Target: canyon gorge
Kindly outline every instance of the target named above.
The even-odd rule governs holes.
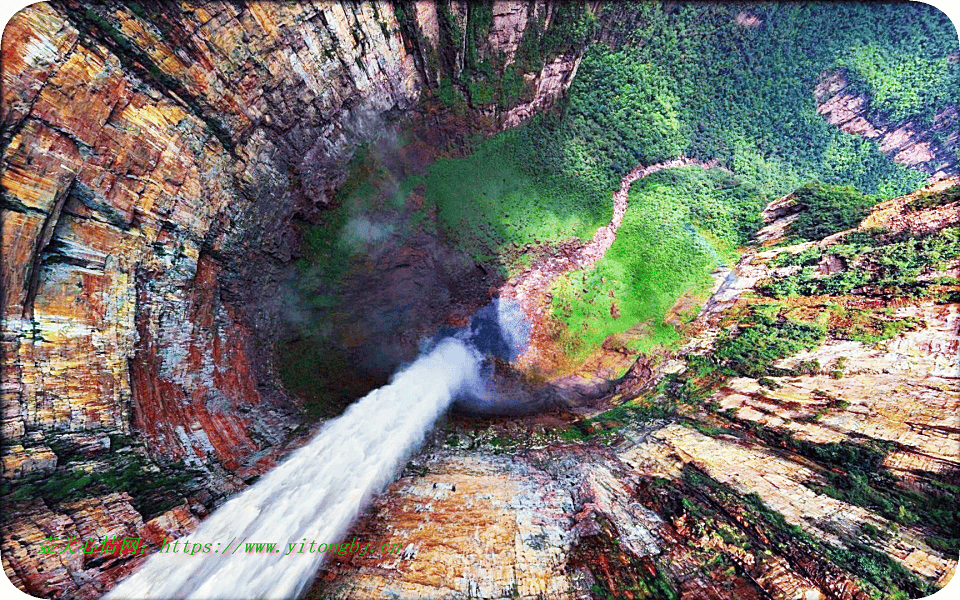
[[[960,479],[960,50],[950,20],[927,5],[723,4],[496,1],[86,3],[51,0],[18,11],[3,32],[0,124],[2,208],[2,560],[5,574],[18,589],[42,598],[139,597],[132,587],[117,587],[168,540],[203,531],[219,509],[274,474],[408,366],[449,337],[468,336],[483,352],[484,393],[423,409],[424,422],[396,448],[399,463],[371,478],[369,492],[322,535],[400,543],[401,553],[326,557],[280,596],[312,598],[826,598],[920,598],[947,584],[957,567]],[[144,553],[107,556],[41,552],[44,540],[140,538]],[[844,19],[853,25],[814,43],[814,24]],[[370,457],[373,442],[347,442],[339,452]],[[902,63],[924,75],[922,83],[894,69]],[[512,332],[490,341],[487,327]],[[255,523],[268,542],[271,523]],[[235,598],[267,592],[235,589]],[[349,459],[335,469],[351,476]]]

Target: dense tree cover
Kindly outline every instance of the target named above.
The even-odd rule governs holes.
[[[817,183],[813,183],[803,186],[794,192],[795,202],[804,209],[791,226],[791,234],[798,238],[808,240],[818,240],[834,233],[855,227],[868,213],[873,203],[870,199],[849,186],[841,186]]]
[[[821,73],[845,67],[854,81],[875,97],[877,110],[891,118],[910,116],[928,120],[946,102],[960,101],[960,69],[946,57],[957,48],[952,26],[939,12],[920,4],[886,5],[848,3],[796,4],[677,4],[643,3],[631,8],[632,18],[617,35],[625,42],[614,51],[600,43],[589,47],[570,93],[567,122],[553,134],[582,140],[615,177],[631,169],[630,159],[650,163],[674,152],[721,160],[768,196],[782,195],[811,180],[850,185],[871,196],[891,196],[914,189],[923,181],[922,175],[892,163],[878,151],[875,142],[842,133],[817,114],[813,91]],[[752,27],[737,24],[745,15],[757,18]],[[898,75],[910,69],[910,77]]]
[[[684,154],[706,159],[719,158],[736,176],[676,192],[677,198],[692,194],[698,201],[690,203],[704,230],[734,246],[746,243],[758,224],[757,214],[766,202],[812,181],[851,186],[872,198],[888,197],[917,188],[925,176],[894,163],[880,153],[873,141],[840,132],[817,114],[813,91],[820,73],[845,66],[857,81],[880,81],[873,72],[914,60],[941,64],[951,50],[952,25],[938,12],[924,5],[808,4],[682,4],[638,3],[613,25],[616,49],[597,42],[586,51],[563,114],[537,119],[519,135],[495,144],[506,161],[490,164],[489,155],[475,161],[483,170],[500,169],[542,188],[569,190],[571,194],[535,193],[533,205],[547,214],[581,212],[592,227],[604,220],[603,196],[616,188],[621,176],[639,163],[650,164]],[[550,52],[571,48],[596,26],[582,4],[561,5],[551,24],[527,28],[517,54],[517,62],[526,69]],[[947,67],[923,71],[929,76],[915,98],[889,91],[882,100],[901,111],[932,110],[954,96],[941,92],[955,89],[956,74]],[[475,6],[473,38],[489,29],[486,4]],[[501,234],[488,250],[494,252],[506,242],[526,242]],[[475,96],[493,99],[496,95],[478,84],[471,87]],[[473,73],[490,71],[482,60],[468,60]],[[459,204],[454,193],[437,200],[441,208]],[[873,70],[851,66],[857,61],[874,65]],[[559,199],[564,205],[554,210],[550,200]],[[915,49],[901,45],[904,39],[916,44]],[[534,239],[557,239],[544,232]],[[738,190],[734,195],[707,190]],[[577,232],[582,237],[591,232],[588,226]],[[756,18],[742,26],[744,15]],[[467,40],[471,49],[480,42]]]
[[[956,104],[960,102],[960,82],[956,81],[956,64],[946,56],[934,59],[894,52],[879,44],[869,44],[853,50],[839,62],[852,72],[855,82],[870,92],[874,107],[886,118],[899,121],[913,117],[929,122],[934,115],[934,108],[941,107],[946,103]],[[952,86],[944,86],[944,82],[952,81]]]
[[[657,66],[634,61],[624,61],[624,56],[608,51],[598,45],[585,58],[581,65],[582,73],[573,84],[567,117],[570,130],[592,148],[596,148],[605,154],[613,171],[618,174],[626,173],[638,163],[651,164],[679,156],[687,146],[680,118],[682,100],[675,93],[676,84]]]
[[[555,312],[584,343],[598,345],[605,335],[624,330],[669,308],[660,296],[666,291],[679,296],[682,281],[692,290],[703,289],[706,279],[697,244],[704,235],[719,251],[745,244],[760,225],[759,212],[768,201],[795,190],[807,209],[793,230],[800,237],[815,239],[856,225],[875,201],[914,190],[924,182],[924,174],[894,163],[880,152],[875,141],[843,133],[817,115],[814,91],[820,75],[843,67],[854,84],[874,97],[877,117],[928,120],[936,109],[957,100],[958,72],[946,57],[957,49],[953,26],[939,12],[921,4],[705,4],[639,3],[628,8],[612,6],[617,19],[600,19],[614,26],[613,42],[588,47],[571,90],[563,119],[539,119],[529,129],[538,151],[531,152],[526,171],[588,172],[594,184],[614,189],[620,177],[639,163],[650,164],[683,154],[702,159],[719,159],[733,174],[690,172],[666,176],[656,186],[642,185],[643,191],[658,194],[658,211],[677,213],[701,234],[701,238],[659,222],[657,234],[624,227],[613,249],[591,275],[574,275],[558,284]],[[621,320],[614,320],[601,309],[611,303],[598,293],[575,291],[597,285],[601,278],[620,281]],[[646,257],[652,244],[668,248],[682,239],[689,251],[665,262]],[[626,223],[651,221],[646,202],[632,195]],[[646,289],[652,272],[661,289]],[[920,70],[908,78],[897,75],[908,68]]]
[[[742,3],[690,4],[643,3],[631,11],[633,19],[617,24],[626,46],[639,49],[643,59],[662,65],[672,65],[674,73],[692,92],[697,85],[714,88],[718,75],[731,78],[725,89],[745,92],[761,89],[766,99],[807,97],[822,70],[843,67],[873,99],[877,109],[894,118],[913,116],[928,120],[943,103],[960,103],[960,71],[948,56],[958,50],[957,32],[947,16],[932,6],[920,3],[872,2],[807,2],[803,3]],[[783,85],[781,91],[767,89],[769,83]],[[690,76],[700,77],[691,85]]]

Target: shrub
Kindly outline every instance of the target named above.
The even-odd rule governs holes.
[[[794,192],[797,204],[804,209],[792,226],[792,232],[798,239],[818,240],[834,233],[855,227],[868,213],[874,201],[851,187],[818,183],[812,183],[804,186]]]
[[[787,319],[779,320],[754,310],[753,315],[754,323],[737,333],[731,333],[718,340],[713,355],[715,361],[743,375],[759,378],[769,373],[773,362],[805,350],[810,350],[818,346],[826,339],[827,328],[824,324],[792,321]]]

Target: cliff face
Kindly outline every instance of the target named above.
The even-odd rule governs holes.
[[[323,8],[255,3],[245,7],[214,3],[188,6],[175,16],[115,6],[101,11],[64,3],[35,5],[17,14],[4,33],[4,318],[5,370],[3,429],[6,440],[20,440],[28,432],[98,430],[128,433],[131,422],[171,456],[217,457],[232,469],[260,448],[274,444],[291,419],[279,411],[257,340],[269,334],[276,318],[265,300],[277,292],[272,283],[298,245],[291,218],[315,218],[343,177],[343,167],[355,147],[387,114],[424,105],[444,66],[430,66],[427,54],[463,63],[463,48],[446,46],[438,31],[436,7],[423,3],[408,6],[366,5],[354,9],[336,2]],[[575,57],[550,57],[541,71],[528,74],[531,99],[502,111],[497,105],[466,107],[480,114],[478,129],[489,132],[516,123],[533,109],[549,105],[564,89],[577,65]],[[528,23],[549,18],[553,7],[546,4],[496,3],[488,36],[490,49],[511,56]],[[466,28],[467,4],[452,4],[442,17]],[[434,105],[432,119],[441,122],[452,110]]]
[[[240,480],[267,469],[301,418],[271,368],[271,338],[278,328],[278,287],[299,247],[297,222],[317,221],[345,176],[345,166],[357,146],[400,118],[437,135],[491,134],[550,106],[569,85],[579,60],[575,47],[559,47],[536,64],[513,60],[524,34],[547,27],[557,8],[550,2],[496,2],[490,15],[478,15],[467,3],[321,4],[203,2],[167,7],[116,2],[90,7],[69,1],[31,5],[12,18],[3,36],[2,186],[3,378],[2,402],[3,478],[15,481],[64,470],[128,469],[126,450],[199,469],[206,489],[190,498],[195,513],[243,484]],[[90,582],[90,573],[61,578],[46,589],[31,577],[55,567],[21,542],[4,549],[4,567],[34,593],[96,595],[112,576]],[[512,68],[522,81],[520,94],[501,99],[471,96],[467,63],[492,59],[495,78]],[[72,508],[64,504],[49,515],[29,515],[9,527],[59,534],[42,523],[70,521]],[[133,501],[145,519],[156,513],[151,492]],[[453,88],[454,102],[440,101],[438,93]],[[143,434],[138,443],[122,448],[133,433]]]
[[[300,224],[324,222],[357,146],[402,127],[420,137],[406,155],[382,154],[397,163],[463,151],[465,140],[519,124],[554,104],[570,83],[580,62],[577,45],[561,34],[531,50],[563,17],[563,4],[544,1],[343,3],[211,2],[168,6],[114,2],[90,7],[58,0],[25,8],[10,22],[3,39],[2,186],[2,462],[4,483],[3,570],[22,588],[38,596],[95,598],[140,564],[143,557],[40,553],[43,539],[141,537],[151,553],[162,540],[192,531],[207,512],[274,464],[305,432],[298,407],[277,382],[270,343],[280,327],[281,291],[300,247]],[[828,252],[840,239],[775,248],[754,247],[717,289],[678,356],[636,357],[615,343],[586,367],[596,379],[561,382],[561,391],[609,404],[572,426],[555,416],[447,423],[351,534],[403,544],[400,556],[341,557],[326,564],[314,595],[363,598],[377,596],[581,598],[626,591],[638,597],[676,593],[695,598],[866,598],[878,571],[912,593],[950,577],[955,542],[918,510],[956,490],[960,442],[955,425],[958,334],[955,296],[900,301],[864,290],[836,297],[793,300],[782,318],[858,320],[875,342],[838,337],[782,359],[769,377],[736,376],[692,398],[703,356],[759,303],[758,283],[797,275],[770,262],[820,247],[820,276],[844,272],[848,259]],[[939,178],[956,174],[956,114],[944,111],[933,130],[869,121],[868,101],[835,76],[817,90],[823,115],[846,131],[883,139],[884,151]],[[381,257],[389,289],[363,292],[390,309],[434,281],[433,248],[417,239],[408,252]],[[960,223],[956,202],[916,211],[907,197],[882,206],[863,224],[918,236]],[[761,242],[778,239],[797,211],[788,198],[770,207]],[[956,295],[957,261],[922,274]],[[851,478],[850,452],[874,470]],[[866,575],[852,555],[869,553],[870,569]],[[892,498],[873,488],[879,482],[897,491]],[[469,319],[471,296],[456,318]],[[438,319],[435,304],[418,307]],[[414,346],[421,332],[403,332]]]

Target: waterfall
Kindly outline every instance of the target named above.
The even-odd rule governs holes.
[[[447,338],[394,377],[392,383],[374,391],[352,405],[343,415],[327,424],[303,447],[249,488],[220,507],[191,534],[177,541],[212,545],[210,553],[154,553],[143,566],[104,597],[112,599],[179,598],[220,600],[224,598],[294,598],[309,584],[325,553],[288,553],[288,544],[295,543],[298,550],[301,542],[337,543],[364,505],[396,476],[397,470],[457,394],[478,383],[479,354],[459,340]],[[251,554],[239,545],[240,541],[277,542],[278,553]]]

